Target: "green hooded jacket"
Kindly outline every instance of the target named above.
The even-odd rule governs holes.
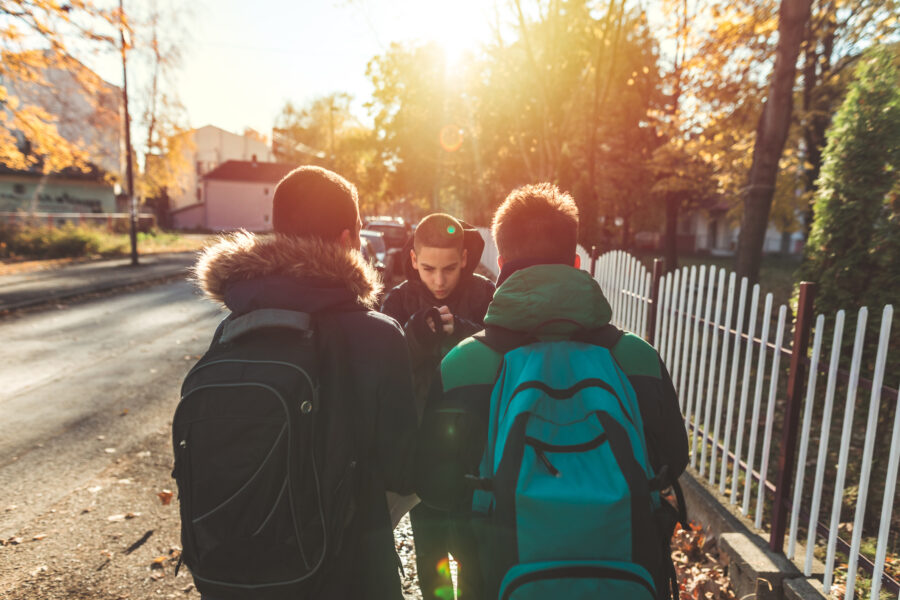
[[[416,474],[417,494],[428,504],[441,509],[464,513],[469,510],[472,490],[465,480],[465,475],[476,475],[486,442],[491,393],[504,356],[471,337],[459,343],[441,362],[440,377],[432,386],[419,438]],[[544,340],[567,339],[580,329],[597,329],[610,323],[612,311],[598,284],[588,272],[561,264],[547,264],[527,267],[514,272],[497,289],[484,320],[485,324],[532,335]],[[625,332],[612,349],[613,356],[629,379],[638,400],[653,468],[658,474],[665,464],[671,482],[684,471],[688,458],[688,443],[684,422],[670,377],[656,350],[639,336]]]

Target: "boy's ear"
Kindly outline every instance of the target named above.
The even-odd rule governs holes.
[[[349,249],[361,250],[361,241],[358,232],[354,234],[348,229],[344,229],[341,233],[338,240],[340,246]]]
[[[574,266],[577,270],[581,268],[581,261],[580,256],[576,252],[574,262]]]
[[[462,252],[461,259],[461,268],[464,269],[467,265],[467,249],[464,248]]]
[[[497,261],[498,267],[498,268],[502,270],[504,263],[505,262],[503,257],[498,255]]]
[[[418,269],[417,262],[416,254],[414,249],[410,249],[410,256],[412,263],[412,265],[414,269]]]

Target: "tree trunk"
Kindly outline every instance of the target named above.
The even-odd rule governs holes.
[[[832,68],[834,45],[837,33],[835,29],[836,7],[834,2],[829,2],[820,8],[820,15],[811,17],[805,48],[803,107],[805,121],[803,135],[806,153],[804,170],[805,190],[811,194],[804,216],[804,226],[806,236],[808,239],[814,217],[814,195],[822,161],[822,155],[826,142],[826,133],[834,107],[823,88],[829,78],[833,73]],[[821,30],[813,26],[814,21],[819,21]],[[818,48],[821,40],[821,52]]]
[[[740,277],[746,276],[753,282],[758,281],[764,239],[770,213],[779,161],[782,155],[790,123],[793,104],[793,90],[796,74],[797,61],[810,13],[812,0],[781,0],[779,20],[779,38],[776,50],[776,57],[767,98],[758,124],[748,184],[744,196],[744,206],[735,264],[736,273]]]
[[[680,199],[677,194],[669,193],[665,199],[665,209],[666,229],[664,251],[665,267],[667,272],[672,272],[678,268],[677,255],[677,227]]]

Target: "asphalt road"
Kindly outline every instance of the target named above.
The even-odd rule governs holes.
[[[128,447],[169,422],[177,403],[181,381],[189,368],[206,349],[216,324],[225,315],[212,303],[202,299],[188,282],[175,282],[115,296],[0,320],[0,539],[5,538],[116,459]]]

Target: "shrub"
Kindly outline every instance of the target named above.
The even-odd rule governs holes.
[[[124,244],[118,239],[97,228],[67,224],[60,227],[51,228],[44,226],[27,225],[3,226],[0,230],[0,257],[22,257],[40,259],[79,257],[95,255],[116,255],[124,252]]]

